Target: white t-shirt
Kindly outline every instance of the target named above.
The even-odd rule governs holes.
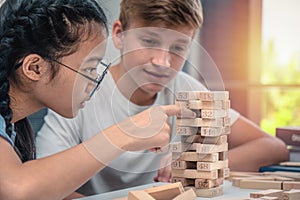
[[[151,106],[139,106],[131,102],[120,93],[110,73],[108,73],[103,82],[100,89],[88,103],[84,109],[80,110],[78,116],[73,119],[67,119],[62,117],[50,110],[45,118],[45,123],[39,132],[37,138],[37,157],[43,157],[61,151],[76,145],[98,133],[104,129],[144,110]],[[87,195],[101,193],[114,190],[153,182],[153,177],[156,176],[160,160],[163,154],[157,154],[147,151],[140,152],[126,152],[116,159],[95,176],[79,191]],[[153,105],[165,105],[174,104],[176,91],[203,91],[207,90],[202,84],[190,76],[183,72],[179,72],[175,79],[171,81],[163,91],[159,92]],[[240,114],[230,109],[231,124],[235,122]],[[98,147],[101,148],[101,143]],[[169,121],[172,122],[174,118]]]

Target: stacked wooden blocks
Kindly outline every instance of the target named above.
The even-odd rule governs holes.
[[[229,176],[228,160],[227,156],[228,148],[227,137],[230,132],[230,119],[228,114],[230,106],[229,95],[227,91],[192,91],[188,92],[179,92],[177,95],[177,103],[184,107],[193,110],[198,116],[194,119],[185,119],[177,118],[176,121],[177,128],[176,132],[181,138],[181,142],[171,143],[172,159],[172,172],[173,182],[181,182],[186,189],[193,188],[198,197],[211,197],[218,196],[223,194],[223,180]]]

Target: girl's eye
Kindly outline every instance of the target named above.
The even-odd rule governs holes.
[[[86,71],[86,72],[90,74],[95,74],[97,72],[97,68],[88,68],[84,70]]]

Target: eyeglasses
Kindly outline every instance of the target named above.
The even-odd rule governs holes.
[[[51,61],[56,62],[56,63],[61,65],[79,74],[89,80],[95,83],[96,84],[94,89],[92,91],[89,96],[91,98],[95,92],[99,89],[100,85],[104,78],[107,73],[108,70],[111,64],[112,63],[107,64],[102,60],[98,63],[97,70],[98,70],[96,78],[93,78],[83,73],[78,71],[67,65],[56,60],[51,59]],[[15,69],[18,69],[23,63],[23,61],[19,63],[15,66]]]
[[[51,60],[75,72],[79,74],[89,80],[95,83],[96,83],[95,87],[92,91],[89,96],[91,98],[96,91],[100,88],[100,85],[104,78],[107,73],[108,70],[111,64],[112,63],[106,64],[102,59],[99,63],[97,67],[97,69],[101,72],[97,72],[97,76],[96,78],[92,78],[87,75],[82,73],[77,70],[76,70],[71,67],[60,62],[56,60]]]

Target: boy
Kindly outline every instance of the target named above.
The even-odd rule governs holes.
[[[200,1],[196,0],[179,1],[175,0],[164,0],[158,1],[150,0],[122,0],[120,18],[114,23],[112,32],[114,45],[121,51],[120,62],[113,66],[104,80],[100,90],[76,119],[65,119],[50,111],[45,120],[45,124],[41,130],[42,134],[38,135],[37,142],[38,156],[45,156],[71,147],[91,137],[93,133],[98,132],[111,125],[116,123],[153,105],[158,105],[174,104],[176,91],[207,90],[202,84],[181,71],[188,54],[188,50],[194,36],[202,23],[202,10]],[[258,170],[259,166],[275,163],[287,159],[287,153],[284,143],[262,132],[259,128],[231,109],[230,115],[232,124],[229,139],[229,167],[233,170]],[[82,192],[86,195],[109,191],[142,184],[150,183],[160,167],[159,162],[164,154],[156,154],[146,152],[127,152],[114,161],[103,170],[92,178],[87,185],[82,188]],[[169,181],[170,173],[167,162],[159,171],[158,175],[155,179],[159,181]],[[276,155],[270,156],[270,152],[277,151]],[[74,133],[71,137],[68,133]],[[249,151],[254,152],[249,155]]]

